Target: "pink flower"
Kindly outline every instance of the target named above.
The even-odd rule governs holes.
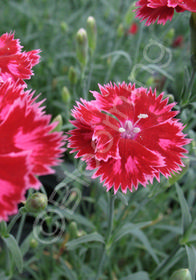
[[[65,139],[60,132],[52,132],[52,130],[56,125],[56,123],[49,124],[51,117],[50,115],[46,115],[41,106],[40,106],[42,102],[36,103],[32,93],[29,91],[24,92],[24,85],[17,85],[10,81],[6,81],[0,85],[0,132],[1,136],[0,151],[1,164],[0,173],[0,220],[7,220],[9,215],[17,213],[17,204],[24,199],[25,191],[29,188],[39,189],[40,183],[36,177],[36,176],[54,173],[50,166],[57,165],[59,162],[59,158],[64,150],[62,147]]]
[[[33,74],[32,69],[34,65],[38,64],[40,57],[38,54],[41,50],[35,50],[27,52],[23,52],[21,51],[22,47],[20,43],[19,39],[14,39],[14,34],[10,33],[11,34],[5,33],[0,38],[0,82],[5,81],[10,78],[13,82],[17,81],[21,84],[24,84],[24,79],[30,79]]]
[[[178,12],[182,12],[186,10],[193,12],[196,12],[196,0],[140,0],[135,4],[140,8],[137,8],[136,13],[136,17],[142,18],[140,19],[143,20],[147,19],[146,24],[147,25],[153,24],[157,20],[158,25],[159,24],[165,24],[167,20],[171,20],[174,14],[174,9]]]
[[[178,112],[171,110],[175,104],[167,104],[169,98],[163,99],[163,93],[156,97],[156,91],[148,90],[144,88],[137,88],[133,85],[124,83],[117,85],[110,84],[103,86],[99,86],[101,93],[96,92],[92,92],[96,100],[88,102],[84,100],[75,107],[73,111],[74,120],[70,122],[77,128],[70,131],[69,143],[68,147],[74,149],[70,152],[77,152],[76,158],[81,157],[86,163],[89,170],[95,170],[93,178],[101,176],[101,180],[109,191],[113,186],[115,194],[121,186],[122,191],[126,194],[127,188],[131,191],[138,188],[139,182],[145,187],[150,181],[152,184],[154,176],[159,182],[160,173],[168,178],[174,171],[179,172],[183,163],[181,159],[187,151],[182,146],[188,144],[190,140],[186,139],[182,131],[184,127],[180,121],[174,118]]]

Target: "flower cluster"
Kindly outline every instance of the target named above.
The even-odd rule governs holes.
[[[186,10],[192,12],[196,12],[196,0],[139,0],[136,4],[137,7],[136,12],[136,17],[142,18],[140,19],[142,20],[146,20],[147,18],[146,25],[154,24],[157,20],[158,25],[159,24],[165,24],[167,20],[171,20],[174,14],[174,10],[177,12],[183,12]]]
[[[123,83],[118,85],[109,84],[104,86],[99,86],[101,93],[96,92],[92,92],[96,100],[90,101],[81,100],[74,109],[72,113],[75,119],[71,122],[76,128],[70,131],[69,143],[69,147],[73,149],[71,152],[77,152],[76,157],[80,157],[86,162],[88,170],[95,170],[93,177],[101,176],[101,180],[109,191],[113,186],[115,194],[120,187],[125,194],[128,188],[131,191],[138,188],[140,182],[144,187],[155,178],[159,181],[160,173],[169,178],[173,172],[179,172],[183,164],[182,160],[183,154],[187,152],[182,146],[188,144],[190,140],[186,139],[182,131],[184,127],[178,120],[174,118],[178,112],[171,110],[175,104],[167,104],[169,99],[163,99],[163,93],[156,97],[156,92],[142,88],[135,88],[135,86],[130,84]]]
[[[64,150],[62,147],[65,139],[61,132],[52,132],[57,123],[50,124],[51,116],[45,114],[44,107],[41,106],[42,102],[36,102],[36,98],[32,96],[35,94],[29,90],[25,90],[26,85],[23,79],[29,79],[32,74],[31,68],[39,62],[38,50],[21,53],[21,47],[18,40],[13,39],[13,34],[5,34],[0,37],[0,64],[1,68],[0,79],[0,130],[1,134],[0,155],[1,160],[0,177],[0,220],[7,220],[8,216],[17,212],[17,204],[23,200],[25,192],[28,188],[38,189],[41,185],[36,176],[53,173],[51,166],[58,164],[58,159],[62,154]]]

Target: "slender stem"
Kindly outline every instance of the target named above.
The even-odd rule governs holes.
[[[188,101],[191,96],[193,86],[195,79],[196,73],[194,69],[192,69],[192,71],[188,86]]]
[[[21,236],[25,221],[26,217],[26,214],[24,213],[21,218],[20,224],[18,230],[16,237],[17,242],[19,243]]]
[[[8,227],[8,232],[10,232],[18,219],[21,217],[21,213],[18,212],[12,219],[9,224]]]
[[[114,207],[115,195],[110,193],[109,194],[109,207],[108,224],[108,228],[106,238],[106,242],[103,247],[102,250],[100,259],[98,267],[97,274],[95,278],[95,280],[99,280],[100,275],[102,271],[103,266],[106,254],[106,250],[107,252],[109,248],[108,247],[109,244],[112,231],[113,223]]]

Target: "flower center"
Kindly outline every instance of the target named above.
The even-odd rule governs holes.
[[[140,132],[140,128],[133,125],[133,124],[130,120],[126,120],[122,127],[119,128],[119,132],[120,132],[122,137],[125,138],[132,139]]]

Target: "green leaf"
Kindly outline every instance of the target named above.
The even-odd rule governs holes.
[[[193,245],[187,246],[187,245],[185,246],[188,259],[189,267],[190,273],[191,271],[192,279],[195,279],[196,269],[196,251]]]
[[[23,271],[23,260],[21,252],[19,247],[15,238],[11,234],[7,237],[2,237],[2,238],[11,254],[12,258],[13,256],[13,261],[14,261],[17,268],[20,273]]]
[[[123,226],[122,227],[115,235],[114,243],[115,242],[119,240],[119,239],[128,234],[134,235],[137,238],[141,241],[148,252],[158,265],[159,261],[152,248],[149,241],[146,236],[140,229],[141,228],[151,224],[151,222],[147,221],[149,222],[145,222],[137,224],[128,223]]]
[[[192,219],[189,209],[188,205],[185,198],[182,190],[177,183],[175,184],[177,192],[179,198],[179,202],[181,207],[182,217],[182,230],[183,234],[184,234],[191,224],[192,220]]]
[[[140,279],[145,280],[150,280],[150,279],[147,273],[142,271],[139,271],[141,272],[134,273],[120,279],[121,280],[142,280]]]
[[[104,240],[104,239],[101,235],[96,232],[94,233],[88,234],[84,236],[78,238],[74,240],[70,241],[66,243],[66,248],[69,250],[73,250],[80,246],[82,244],[90,242],[96,242],[105,243]]]

